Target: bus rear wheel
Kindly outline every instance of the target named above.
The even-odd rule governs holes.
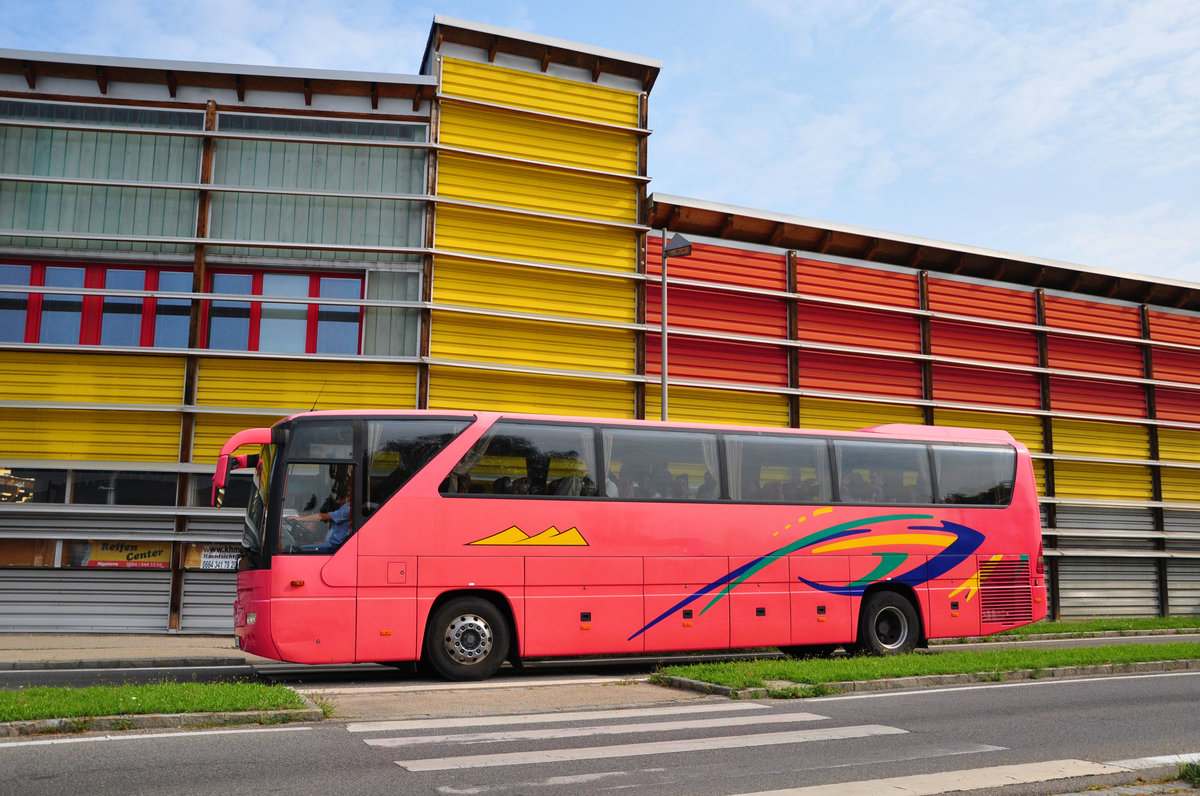
[[[897,593],[889,591],[878,591],[864,601],[860,614],[858,649],[866,653],[876,655],[890,655],[910,652],[917,647],[919,632],[919,623],[915,609],[910,601]]]
[[[498,670],[508,653],[510,633],[507,623],[502,613],[492,602],[476,597],[460,597],[446,602],[431,615],[426,629],[425,654],[429,665],[445,679],[456,681],[482,680],[491,676]]]

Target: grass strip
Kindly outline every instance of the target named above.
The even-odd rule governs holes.
[[[1097,618],[1082,620],[1054,621],[1043,621],[1007,630],[995,637],[1028,636],[1045,634],[1056,635],[1075,635],[1102,632],[1128,632],[1162,630],[1200,630],[1200,617],[1194,616],[1164,617]]]
[[[659,670],[655,677],[676,676],[735,688],[766,688],[766,681],[786,681],[798,684],[816,685],[855,680],[871,680],[922,675],[975,674],[1002,680],[1006,671],[1036,671],[1067,666],[1092,666],[1173,660],[1200,659],[1200,644],[1177,642],[1151,645],[1129,645],[1029,650],[1015,649],[921,653],[881,657],[854,656],[825,659],[769,659],[668,666]]]
[[[136,714],[233,712],[302,709],[306,706],[297,694],[284,686],[244,682],[217,683],[171,682],[164,681],[150,684],[72,688],[50,687],[23,688],[13,691],[0,691],[0,721],[132,715]]]

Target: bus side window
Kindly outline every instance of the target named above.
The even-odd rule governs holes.
[[[841,500],[848,503],[872,503],[900,505],[933,503],[928,446],[918,443],[835,440],[834,446]]]
[[[956,446],[934,445],[933,449],[938,478],[938,502],[981,505],[1006,505],[1011,501],[1015,475],[1015,450],[1006,447]]]
[[[801,436],[749,435],[731,435],[725,437],[726,455],[732,467],[736,465],[741,477],[731,486],[733,499],[750,502],[806,504],[829,502],[832,494],[827,441],[823,438]]]
[[[602,437],[605,454],[604,470],[606,474],[604,494],[608,498],[675,501],[694,500],[715,500],[720,498],[720,467],[717,438],[715,434],[683,430],[675,431],[612,428],[603,430]]]
[[[525,423],[501,420],[463,457],[443,483],[442,494],[501,496],[539,495],[557,497],[592,497],[596,495],[594,430],[589,426],[561,423]]]
[[[362,516],[369,516],[425,466],[470,424],[464,420],[411,418],[390,420],[368,421],[366,425],[367,499],[362,508]]]

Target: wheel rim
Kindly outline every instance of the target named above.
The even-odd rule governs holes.
[[[487,657],[493,648],[494,638],[490,625],[480,616],[472,614],[464,614],[453,619],[448,625],[445,636],[445,648],[449,656],[455,661],[461,664],[475,664]]]
[[[909,632],[907,618],[902,610],[893,606],[885,606],[876,617],[874,625],[876,637],[883,648],[891,650],[902,647],[907,640]]]

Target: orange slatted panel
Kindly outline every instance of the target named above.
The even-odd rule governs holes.
[[[1170,420],[1194,423],[1200,423],[1200,392],[1187,390],[1157,387],[1155,391],[1155,401],[1157,417],[1162,420]]]
[[[1139,308],[1092,301],[1080,300],[1051,295],[1046,295],[1045,300],[1046,324],[1052,327],[1058,327],[1105,334],[1132,337],[1141,337],[1141,323]]]
[[[1049,334],[1047,338],[1048,352],[1048,363],[1051,368],[1137,377],[1144,376],[1144,370],[1141,346],[1130,343],[1119,343]]]
[[[917,353],[921,352],[920,329],[919,319],[912,316],[803,303],[799,308],[799,337],[802,341]]]
[[[944,279],[930,278],[928,282],[929,310],[936,312],[943,312],[1030,324],[1036,323],[1036,297],[1032,291],[1019,291],[972,283]]]
[[[1200,316],[1152,311],[1148,314],[1151,338],[1155,340],[1191,345],[1196,345],[1200,338]]]
[[[914,361],[876,357],[827,354],[808,351],[800,351],[800,385],[802,389],[920,399],[922,395],[921,367]]]
[[[1037,367],[1038,362],[1038,349],[1036,333],[962,323],[935,320],[931,322],[932,352],[935,356],[980,360]]]
[[[933,396],[936,401],[1030,409],[1040,409],[1040,390],[1038,377],[1034,374],[980,368],[952,366],[935,364],[933,368]]]
[[[783,338],[787,338],[787,305],[784,299],[753,296],[709,290],[668,286],[668,318],[670,326],[717,331],[733,334]],[[661,291],[658,285],[647,290],[647,324],[660,324]]]
[[[1196,384],[1200,384],[1200,352],[1195,353],[1170,349],[1154,349],[1153,354],[1153,373],[1155,378],[1161,380]]]
[[[669,338],[669,377],[673,379],[688,379],[777,386],[788,386],[787,348],[773,346],[735,343],[674,335]],[[646,341],[647,375],[661,376],[661,336],[648,334]]]
[[[797,292],[806,294],[902,307],[919,308],[919,289],[916,275],[856,266],[802,259],[797,261]]]
[[[1058,412],[1071,412],[1128,417],[1145,417],[1144,389],[1138,385],[1095,381],[1065,377],[1050,377],[1051,410]]]
[[[786,258],[781,254],[773,254],[693,242],[692,254],[686,257],[670,258],[667,268],[669,279],[685,279],[706,281],[767,290],[783,291],[787,289]],[[661,240],[657,232],[651,232],[648,236],[647,261],[647,273],[656,276],[661,272]]]

